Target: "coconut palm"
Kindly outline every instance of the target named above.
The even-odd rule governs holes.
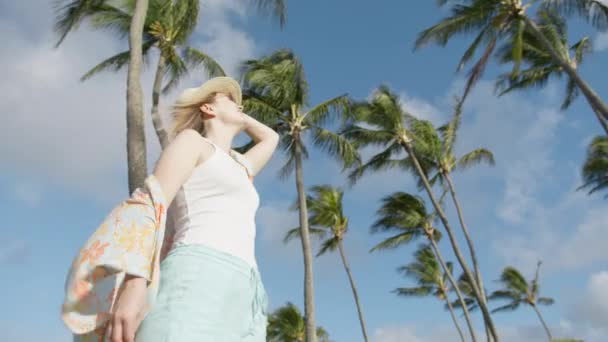
[[[280,50],[270,55],[256,60],[249,60],[243,63],[243,89],[245,110],[260,121],[277,130],[281,137],[279,148],[287,154],[288,162],[280,169],[280,176],[283,180],[295,170],[295,177],[298,201],[301,238],[305,272],[304,279],[305,313],[306,317],[308,342],[314,341],[315,335],[314,299],[312,257],[309,233],[308,212],[304,185],[303,160],[309,156],[304,138],[308,132],[311,136],[313,144],[349,166],[358,160],[357,151],[347,140],[326,128],[326,125],[342,115],[349,102],[346,95],[337,96],[312,107],[308,106],[309,91],[302,64],[290,50]]]
[[[542,324],[547,334],[549,341],[553,340],[552,339],[551,333],[542,316],[537,306],[540,304],[545,305],[550,305],[554,303],[553,298],[539,296],[539,271],[541,263],[539,260],[536,271],[535,278],[529,283],[518,270],[513,267],[506,267],[501,274],[500,281],[505,288],[495,291],[491,294],[490,299],[497,299],[508,300],[509,303],[493,310],[493,312],[508,311],[512,311],[518,308],[522,304],[530,305],[533,308]]]
[[[458,331],[460,337],[463,342],[466,340],[454,313],[454,309],[449,299],[450,288],[448,284],[448,275],[451,276],[453,266],[451,262],[446,263],[447,268],[443,272],[440,267],[435,254],[429,245],[421,245],[415,253],[415,261],[399,268],[398,270],[416,281],[418,287],[404,287],[395,289],[393,292],[400,296],[417,296],[421,297],[431,295],[448,305],[452,319]]]
[[[431,184],[440,183],[450,194],[456,210],[460,225],[468,247],[472,262],[477,285],[481,293],[481,298],[486,302],[486,297],[477,255],[471,235],[465,221],[462,206],[459,200],[451,174],[456,170],[463,170],[477,164],[484,163],[491,165],[495,163],[492,152],[485,148],[478,148],[457,157],[454,151],[460,127],[462,110],[462,106],[456,104],[453,118],[445,125],[439,128],[439,133],[429,121],[417,120],[411,123],[412,134],[419,138],[414,141],[414,148],[419,158],[425,161],[430,167],[429,179]]]
[[[435,215],[428,213],[425,204],[421,198],[402,192],[397,192],[382,199],[382,205],[377,212],[378,219],[373,223],[371,233],[386,232],[395,232],[396,234],[389,237],[372,248],[372,251],[392,249],[411,242],[420,237],[426,237],[451,287],[456,293],[458,298],[456,301],[463,310],[467,325],[473,341],[476,341],[476,337],[469,311],[465,298],[447,265],[438,246],[438,242],[441,238],[441,234],[434,226]]]
[[[352,115],[343,127],[341,134],[354,143],[352,144],[359,147],[374,146],[383,146],[384,150],[370,158],[370,160],[362,165],[358,165],[349,176],[350,182],[355,182],[363,175],[373,171],[396,167],[402,169],[412,171],[419,181],[429,197],[438,216],[446,230],[453,250],[462,269],[471,279],[475,279],[463,255],[453,230],[438,199],[434,194],[428,178],[432,165],[426,159],[418,159],[414,144],[415,137],[410,130],[410,125],[418,120],[402,108],[399,98],[385,86],[381,86],[374,93],[370,102],[357,102],[352,107]],[[473,285],[475,297],[479,300],[482,313],[494,340],[499,341],[487,306],[476,282]],[[424,144],[417,144],[417,146],[427,146]],[[403,153],[407,155],[403,159]]]
[[[587,155],[582,171],[584,183],[579,189],[590,188],[589,194],[599,191],[605,191],[608,187],[608,136],[597,136],[592,141],[588,148]],[[604,198],[608,198],[608,194],[606,194]]]
[[[225,72],[217,61],[200,50],[188,45],[188,40],[196,28],[198,21],[200,1],[196,0],[177,1],[173,0],[151,0],[144,28],[144,36],[142,49],[147,56],[154,46],[159,54],[152,91],[151,117],[161,148],[165,148],[168,143],[168,137],[158,110],[160,93],[166,93],[175,87],[178,83],[190,70],[202,67],[207,77],[224,76]],[[94,28],[110,30],[120,38],[124,38],[129,28],[129,24],[133,12],[134,0],[121,1],[123,2],[108,1],[89,14],[90,20]],[[120,70],[128,63],[129,53],[125,51],[117,54],[103,61],[86,73],[80,80],[86,80],[100,72],[109,70],[114,71]],[[264,11],[273,9],[282,26],[285,20],[285,5],[283,0],[277,1],[257,1],[258,8]],[[168,82],[163,86],[165,78]]]
[[[459,34],[465,34],[476,32],[476,36],[461,58],[458,67],[458,71],[476,55],[477,49],[483,46],[484,51],[470,71],[462,99],[464,101],[475,83],[480,79],[496,47],[500,42],[509,41],[513,43],[512,54],[513,68],[511,74],[514,79],[519,74],[524,52],[524,33],[528,30],[538,41],[550,55],[556,64],[560,66],[573,81],[586,98],[591,107],[598,116],[608,121],[608,107],[586,81],[579,76],[576,70],[571,64],[555,47],[534,20],[529,17],[526,12],[530,6],[536,3],[543,9],[553,9],[565,15],[577,14],[582,16],[598,28],[603,29],[608,28],[608,6],[597,0],[560,1],[556,0],[468,0],[451,3],[451,15],[441,21],[437,24],[419,33],[415,45],[417,49],[431,42],[444,46],[450,39]],[[449,1],[441,0],[438,4],[443,5]]]
[[[556,63],[550,54],[532,33],[527,28],[523,34],[523,45],[522,60],[528,66],[515,76],[505,73],[500,76],[496,84],[500,96],[512,91],[544,86],[550,78],[561,78],[565,73],[563,67]],[[576,70],[583,61],[585,56],[591,52],[592,48],[590,39],[586,36],[571,46],[569,46],[566,21],[553,10],[545,9],[537,13],[537,20],[539,28],[547,38],[557,52]],[[561,107],[562,111],[567,109],[580,92],[574,80],[566,75],[568,78],[564,100]],[[498,49],[499,63],[513,63],[513,42],[507,42]],[[597,118],[604,130],[608,133],[608,122],[601,116],[596,113]]]
[[[343,196],[343,190],[326,185],[311,186],[310,192],[313,194],[306,197],[306,201],[309,214],[310,233],[314,235],[318,235],[323,238],[329,235],[327,239],[322,242],[320,251],[316,255],[317,257],[322,255],[329,251],[339,251],[343,265],[347,274],[357,309],[359,320],[364,341],[368,341],[367,331],[358,294],[346,255],[343,242],[349,227],[349,219],[344,215],[342,202]],[[301,228],[297,227],[288,231],[283,241],[287,242],[295,237],[300,237]],[[297,209],[298,200],[292,208]]]
[[[267,342],[305,342],[305,319],[300,312],[300,311],[293,303],[289,302],[284,306],[279,308],[269,315],[267,329]],[[316,335],[319,342],[330,342],[328,333],[323,327],[318,327],[316,330]]]
[[[158,59],[152,91],[151,117],[161,148],[165,148],[168,143],[168,137],[158,110],[160,93],[166,93],[175,87],[178,83],[190,70],[202,67],[207,77],[222,76],[226,74],[218,62],[203,52],[193,47],[187,45],[188,40],[196,28],[200,2],[196,0],[181,1],[171,0],[151,0],[149,9],[144,28],[145,33],[142,49],[148,56],[154,47],[158,52]],[[123,37],[133,10],[132,4],[134,0],[129,0],[115,5],[108,5],[102,10],[92,15],[91,20],[94,27],[100,29],[108,29],[116,33],[118,37]],[[122,69],[129,59],[128,51],[117,54],[101,62],[82,76],[81,80],[84,81],[103,71],[116,71]],[[165,78],[168,82],[163,86]]]

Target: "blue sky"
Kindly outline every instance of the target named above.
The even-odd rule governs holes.
[[[125,49],[126,43],[104,32],[91,32],[84,26],[58,49],[53,49],[51,5],[44,1],[0,3],[0,28],[3,44],[0,60],[6,71],[0,82],[0,108],[4,114],[0,146],[0,213],[4,219],[0,228],[0,265],[4,274],[0,287],[5,308],[0,315],[0,328],[7,341],[67,341],[70,335],[59,319],[65,273],[77,250],[110,209],[127,195],[124,90],[126,73],[105,74],[81,84],[77,78],[102,59]],[[496,279],[505,265],[514,265],[531,278],[537,260],[542,258],[541,293],[556,299],[555,305],[541,309],[555,335],[577,337],[599,342],[608,340],[608,297],[603,290],[608,286],[606,213],[608,201],[575,190],[580,184],[580,168],[588,141],[601,131],[582,97],[566,112],[559,111],[564,85],[561,81],[550,82],[546,89],[495,97],[492,78],[501,70],[492,65],[467,102],[456,152],[461,154],[483,145],[495,152],[496,167],[481,166],[455,176],[466,218],[479,251],[483,275],[489,290],[497,289]],[[432,46],[413,53],[412,47],[417,33],[446,14],[431,1],[400,2],[326,1],[289,2],[287,24],[283,32],[267,18],[259,18],[239,0],[202,1],[202,16],[192,45],[211,54],[235,77],[239,61],[268,54],[278,48],[290,47],[302,60],[310,87],[311,105],[345,92],[356,98],[365,98],[382,82],[402,96],[404,108],[439,125],[449,118],[452,97],[461,93],[464,75],[453,72],[469,38],[453,40],[445,49]],[[368,234],[381,198],[395,191],[417,192],[411,177],[393,170],[366,178],[345,193],[345,211],[352,223],[345,245],[359,290],[370,337],[376,342],[409,341],[431,342],[455,340],[455,330],[441,304],[433,299],[404,299],[389,292],[396,287],[414,285],[395,271],[398,266],[408,263],[417,244],[390,252],[368,254],[368,250],[384,237]],[[297,224],[296,214],[287,210],[295,197],[294,179],[278,182],[275,174],[284,161],[280,151],[255,181],[262,200],[258,216],[257,258],[274,309],[290,300],[302,308],[302,259],[298,242],[282,245],[282,234]],[[325,327],[336,342],[361,341],[355,306],[339,256],[330,254],[314,260],[317,323]],[[594,29],[578,20],[571,20],[571,41],[589,34],[596,46],[579,71],[602,97],[608,99],[608,80],[603,76],[608,45],[608,35],[597,34]],[[533,312],[525,306],[516,312],[494,315],[504,341],[542,341],[545,337]],[[344,185],[339,166],[314,149],[305,166],[305,185],[325,184]],[[152,167],[160,152],[148,121],[148,164]],[[146,103],[150,103],[151,67],[143,75]],[[180,85],[184,87],[202,82],[202,73],[194,73]],[[454,260],[446,240],[440,246],[449,259]],[[176,93],[162,99],[165,110]],[[476,314],[477,329],[482,330],[480,317]]]

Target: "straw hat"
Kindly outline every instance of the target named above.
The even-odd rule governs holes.
[[[232,78],[223,76],[221,77],[215,77],[208,80],[198,87],[185,89],[178,97],[176,101],[178,103],[192,103],[203,100],[213,93],[219,93],[230,94],[233,99],[238,105],[242,105],[242,92],[239,83]]]

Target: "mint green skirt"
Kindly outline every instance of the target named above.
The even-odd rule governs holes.
[[[268,308],[268,298],[258,270],[239,258],[203,245],[179,245],[172,249],[160,265],[160,282],[158,296],[153,306],[141,324],[136,334],[135,342],[265,342]]]

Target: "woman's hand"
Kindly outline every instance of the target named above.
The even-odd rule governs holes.
[[[134,342],[136,332],[144,316],[144,310],[147,304],[147,279],[139,277],[130,277],[128,274],[125,279],[125,286],[118,299],[117,298],[116,308],[109,324],[107,333],[112,342]]]

